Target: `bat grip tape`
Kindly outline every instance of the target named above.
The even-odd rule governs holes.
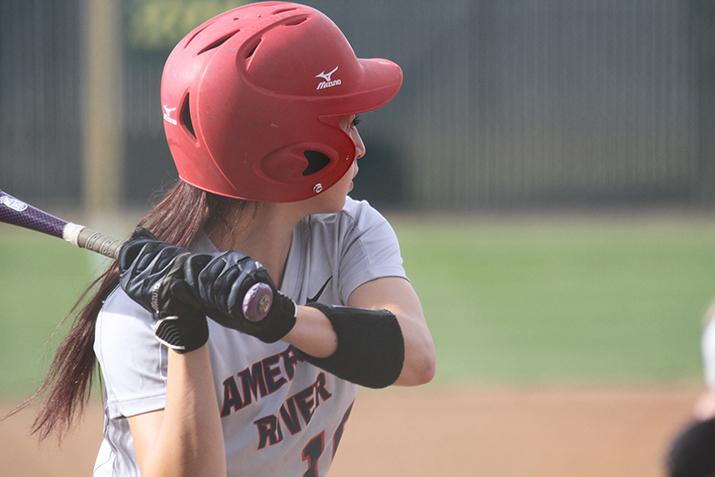
[[[107,257],[117,259],[122,242],[78,224],[71,223],[67,223],[63,230],[63,239],[79,247],[94,251]]]

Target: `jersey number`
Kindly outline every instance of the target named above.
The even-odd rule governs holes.
[[[324,449],[324,431],[323,431],[308,442],[302,452],[302,459],[308,463],[308,470],[303,475],[303,477],[319,477],[318,468],[318,461]]]
[[[303,477],[319,477],[318,466],[318,462],[324,450],[324,437],[325,431],[322,431],[308,442],[302,451],[302,460],[308,463],[308,469],[303,475]],[[352,403],[335,432],[333,436],[333,459],[343,434],[344,428],[352,408]]]

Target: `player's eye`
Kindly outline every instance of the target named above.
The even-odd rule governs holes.
[[[356,115],[351,124],[351,127],[356,127],[361,121],[361,119],[359,115]]]

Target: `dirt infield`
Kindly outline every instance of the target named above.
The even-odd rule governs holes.
[[[688,419],[698,388],[656,388],[506,389],[464,388],[447,390],[432,388],[383,392],[362,392],[355,406],[330,477],[434,476],[565,477],[638,477],[662,476],[662,453],[676,429]],[[90,475],[101,429],[101,408],[96,404],[89,409],[82,424],[69,435],[61,450],[52,442],[39,445],[26,436],[32,413],[26,412],[0,424],[0,475],[25,477],[46,476],[60,477]]]

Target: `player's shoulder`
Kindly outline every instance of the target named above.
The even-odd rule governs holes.
[[[99,312],[99,317],[105,317],[114,315],[135,316],[144,317],[142,316],[147,316],[151,317],[150,313],[129,297],[118,285],[106,298]]]
[[[368,220],[385,220],[381,213],[376,209],[366,200],[356,200],[349,197],[346,198],[345,204],[341,213],[346,217],[355,222],[360,222]]]
[[[118,286],[108,296],[104,301],[103,305],[98,313],[95,331],[97,339],[111,339],[120,335],[128,335],[143,334],[150,330],[154,322],[152,315],[146,310],[133,300]]]

